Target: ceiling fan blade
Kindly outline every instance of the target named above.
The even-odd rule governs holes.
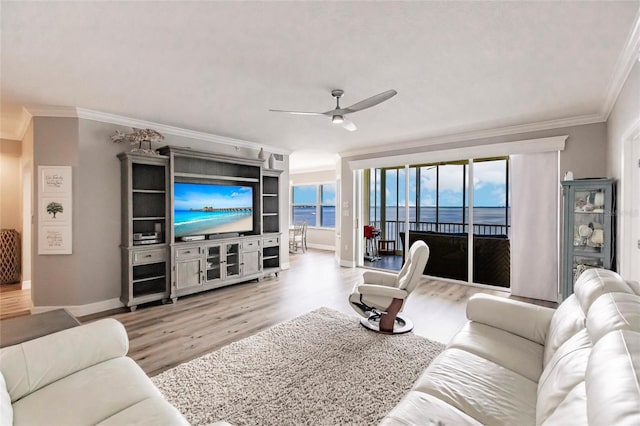
[[[355,131],[357,130],[357,126],[351,121],[348,118],[344,117],[343,116],[343,121],[342,126],[343,128],[349,131]]]
[[[369,108],[387,100],[396,95],[398,93],[394,90],[388,90],[356,103],[344,109],[344,111],[349,112],[354,112]]]
[[[295,111],[279,110],[271,109],[268,111],[273,112],[278,112],[291,114],[300,115],[325,115],[325,113],[315,112],[309,112]]]

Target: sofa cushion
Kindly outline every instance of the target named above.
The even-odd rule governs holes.
[[[500,329],[476,322],[469,322],[454,337],[449,343],[447,347],[461,349],[479,356],[511,370],[537,383],[542,371],[543,346],[532,341]]]
[[[432,362],[415,384],[414,390],[431,395],[465,413],[482,424],[500,425],[515,424],[521,425],[534,424],[535,420],[536,383],[508,369],[474,354],[460,349],[452,348],[444,351]]]
[[[587,412],[589,424],[596,425],[640,425],[640,333],[627,330],[618,330],[607,334],[598,341],[595,345],[588,363],[586,378]]]
[[[543,365],[546,366],[559,347],[579,331],[585,328],[585,316],[578,300],[574,293],[562,302],[552,317],[544,348],[544,356]]]
[[[119,357],[84,369],[50,384],[26,396],[13,404],[15,424],[42,425],[58,424],[59,425],[96,424],[140,402],[150,398],[162,398],[159,392],[138,365],[129,357]]]
[[[634,294],[622,293],[609,293],[601,296],[591,305],[586,321],[587,329],[594,344],[602,337],[608,333],[615,330],[629,330],[640,332],[640,296]]]
[[[4,375],[9,393],[13,402],[53,382],[89,367],[110,359],[125,356],[128,350],[128,339],[126,331],[123,325],[114,319],[104,319],[92,323],[68,329],[16,345],[0,349],[0,370]]]
[[[582,381],[572,389],[554,411],[541,425],[546,426],[586,425],[588,424],[587,417],[586,386],[584,381]]]
[[[409,426],[422,425],[427,426],[450,425],[469,425],[480,426],[481,424],[461,411],[454,408],[437,398],[419,391],[410,391],[386,417],[381,421],[380,426]]]
[[[155,397],[143,400],[121,411],[99,423],[98,426],[112,426],[131,425],[142,426],[146,425],[151,426],[159,426],[190,425],[176,408],[169,404],[162,397]]]
[[[581,382],[585,380],[586,369],[589,356],[592,346],[587,330],[583,329],[572,337],[557,350],[545,368],[539,381],[538,386],[536,409],[536,424],[540,425],[550,417],[572,390]]]
[[[594,301],[599,298],[602,294],[609,293],[624,293],[635,294],[633,288],[618,274],[609,270],[595,268],[584,271],[577,280],[575,286],[575,294],[579,301],[583,311],[586,315]]]
[[[519,301],[486,294],[475,294],[469,299],[466,309],[467,319],[504,330],[540,344],[544,344],[551,319],[556,310]]]
[[[11,426],[13,423],[13,410],[10,396],[8,392],[4,378],[4,377],[0,371],[0,426]]]

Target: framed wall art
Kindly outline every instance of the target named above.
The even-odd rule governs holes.
[[[39,181],[38,202],[38,255],[72,254],[72,166],[38,166]]]

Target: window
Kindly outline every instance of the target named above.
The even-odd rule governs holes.
[[[292,200],[293,209],[292,213],[293,223],[306,222],[310,226],[316,226],[317,194],[318,194],[316,185],[302,185],[298,186],[294,186]]]
[[[465,165],[461,164],[446,164],[438,166],[437,216],[438,228],[438,232],[464,232],[464,228],[462,227],[465,201],[464,195],[466,191],[465,178]]]
[[[468,233],[469,219],[469,165],[467,160],[443,163],[414,166],[409,166],[409,199],[405,200],[405,176],[407,172],[405,168],[368,169],[364,177],[368,180],[369,224],[381,229],[384,238],[393,239],[399,238],[399,232],[404,231],[405,206],[409,208],[409,230],[436,231],[448,233]],[[510,215],[507,157],[499,158],[473,159],[474,174],[474,226],[473,233],[483,235],[509,235]]]
[[[307,222],[308,226],[318,227],[335,228],[336,214],[336,184],[314,184],[312,185],[294,185],[292,188],[292,223],[303,222]]]
[[[321,227],[335,228],[336,202],[336,189],[335,184],[326,184],[320,185],[321,199]]]
[[[508,163],[506,159],[493,159],[485,161],[474,161],[474,234],[508,234],[509,230],[510,214],[508,191]]]
[[[381,181],[381,169],[368,169],[366,172],[368,173],[369,185],[369,203],[370,207],[369,214],[369,218],[370,224],[377,227],[381,219],[381,193],[380,189]]]

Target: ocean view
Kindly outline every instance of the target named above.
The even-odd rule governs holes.
[[[252,211],[248,210],[235,212],[233,211],[215,211],[211,212],[203,211],[178,210],[174,212],[174,228],[176,237],[180,237],[188,235],[193,235],[210,234],[220,232],[242,232],[252,230],[252,221],[247,222],[246,218],[252,218]]]
[[[474,224],[499,225],[505,225],[505,207],[474,207]],[[294,222],[305,221],[311,226],[320,226],[319,220],[316,222],[316,211],[315,206],[296,206],[293,208]],[[441,207],[439,210],[439,223],[463,223],[463,213],[461,207]],[[404,208],[386,207],[386,219],[388,222],[393,221],[404,221]],[[420,207],[420,218],[419,222],[436,222],[436,207]],[[323,226],[330,227],[335,227],[335,207],[322,207],[322,213],[324,220]],[[409,209],[410,222],[416,222],[416,208]],[[371,210],[371,217],[380,218],[380,208]],[[468,209],[465,209],[465,215],[468,215]],[[508,211],[510,213],[510,207]]]

